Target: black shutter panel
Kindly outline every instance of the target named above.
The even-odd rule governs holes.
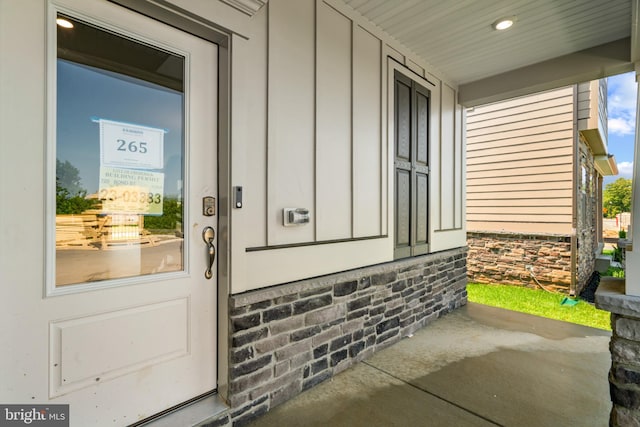
[[[395,258],[400,258],[427,253],[429,229],[428,219],[429,207],[428,197],[429,149],[429,91],[407,77],[396,71],[395,76],[395,179]]]

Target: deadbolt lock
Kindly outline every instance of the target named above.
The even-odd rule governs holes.
[[[203,215],[206,216],[214,216],[215,214],[215,198],[210,196],[208,196],[203,198]]]

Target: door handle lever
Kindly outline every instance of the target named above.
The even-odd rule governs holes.
[[[213,228],[208,226],[203,229],[203,239],[207,245],[208,255],[208,265],[205,274],[205,279],[211,279],[213,275],[212,271],[212,267],[215,260],[215,248],[214,244],[215,232]]]

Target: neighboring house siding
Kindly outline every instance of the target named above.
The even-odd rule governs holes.
[[[467,228],[471,231],[501,231],[537,233],[569,234],[571,230],[572,212],[573,113],[573,88],[569,87],[495,104],[478,107],[467,113]]]
[[[485,283],[494,282],[537,286],[537,284],[559,286],[578,293],[592,277],[599,241],[601,171],[597,168],[594,155],[606,158],[606,81],[594,81],[476,108],[468,112],[467,134],[468,162],[467,210],[469,257],[469,280]]]
[[[578,241],[577,248],[577,278],[578,288],[581,288],[587,284],[595,268],[596,253],[599,241],[597,234],[597,223],[601,214],[601,209],[598,208],[597,192],[596,187],[599,183],[597,170],[595,170],[593,153],[588,146],[583,137],[580,137],[579,155],[580,167],[580,181],[578,190],[577,223],[577,237]]]

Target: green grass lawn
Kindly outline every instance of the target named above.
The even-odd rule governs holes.
[[[585,301],[579,301],[575,306],[565,306],[561,305],[564,295],[557,294],[544,291],[515,286],[476,284],[471,283],[467,285],[468,299],[473,302],[554,319],[583,325],[606,330],[611,330],[610,323],[610,312],[599,310]]]

